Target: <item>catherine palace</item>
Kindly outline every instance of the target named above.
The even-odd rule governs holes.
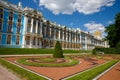
[[[108,47],[107,43],[101,39],[93,35],[88,32],[82,30],[78,28],[74,29],[70,28],[66,26],[63,26],[54,22],[49,21],[51,20],[46,20],[41,12],[37,10],[27,7],[22,7],[22,5],[20,1],[17,6],[4,0],[0,0],[0,47],[4,47],[19,48],[54,48],[56,41],[58,41],[60,42],[63,49],[84,50],[90,50],[95,48],[96,47]]]

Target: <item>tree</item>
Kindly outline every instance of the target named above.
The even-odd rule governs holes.
[[[63,58],[63,56],[64,58],[63,53],[60,42],[58,41],[57,40],[55,47],[53,55],[53,57],[58,58]]]
[[[110,24],[107,28],[106,26],[106,31],[108,34],[106,37],[106,38],[109,42],[110,47],[120,47],[120,13],[118,13],[115,18],[115,24]]]

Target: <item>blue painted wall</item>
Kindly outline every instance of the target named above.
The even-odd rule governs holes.
[[[20,32],[20,34],[15,34],[17,33],[17,22],[19,13],[17,11],[13,11],[13,21],[12,32],[10,33],[7,32],[8,25],[9,11],[11,10],[4,8],[4,17],[3,21],[4,19],[3,24],[2,32],[0,33],[2,36],[2,44],[0,44],[0,47],[8,47],[21,48],[22,41],[23,35],[23,29],[24,25],[23,27],[24,17],[22,13],[22,21],[21,19],[22,23],[21,21],[22,24]],[[13,37],[12,38],[11,44],[6,44],[7,39],[6,41],[6,39],[8,34],[9,34]],[[16,37],[19,35],[20,37],[20,44],[18,45],[16,45]]]

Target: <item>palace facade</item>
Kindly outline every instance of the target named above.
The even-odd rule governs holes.
[[[102,40],[97,38],[88,32],[83,31],[78,28],[76,29],[72,29],[65,26],[60,26],[62,25],[57,24],[45,19],[42,14],[42,13],[36,10],[27,7],[23,8],[20,2],[16,5],[10,3],[3,0],[1,0],[0,3],[0,47],[7,47],[24,48],[54,48],[56,41],[60,41],[61,45],[63,49],[71,49],[78,50],[82,49],[86,50],[90,50],[97,46],[98,47],[105,47],[108,45]]]

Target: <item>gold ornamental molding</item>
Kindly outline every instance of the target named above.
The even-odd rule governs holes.
[[[18,21],[17,26],[21,26],[21,23],[19,22]]]
[[[8,21],[9,24],[13,24],[13,21],[11,20]]]

